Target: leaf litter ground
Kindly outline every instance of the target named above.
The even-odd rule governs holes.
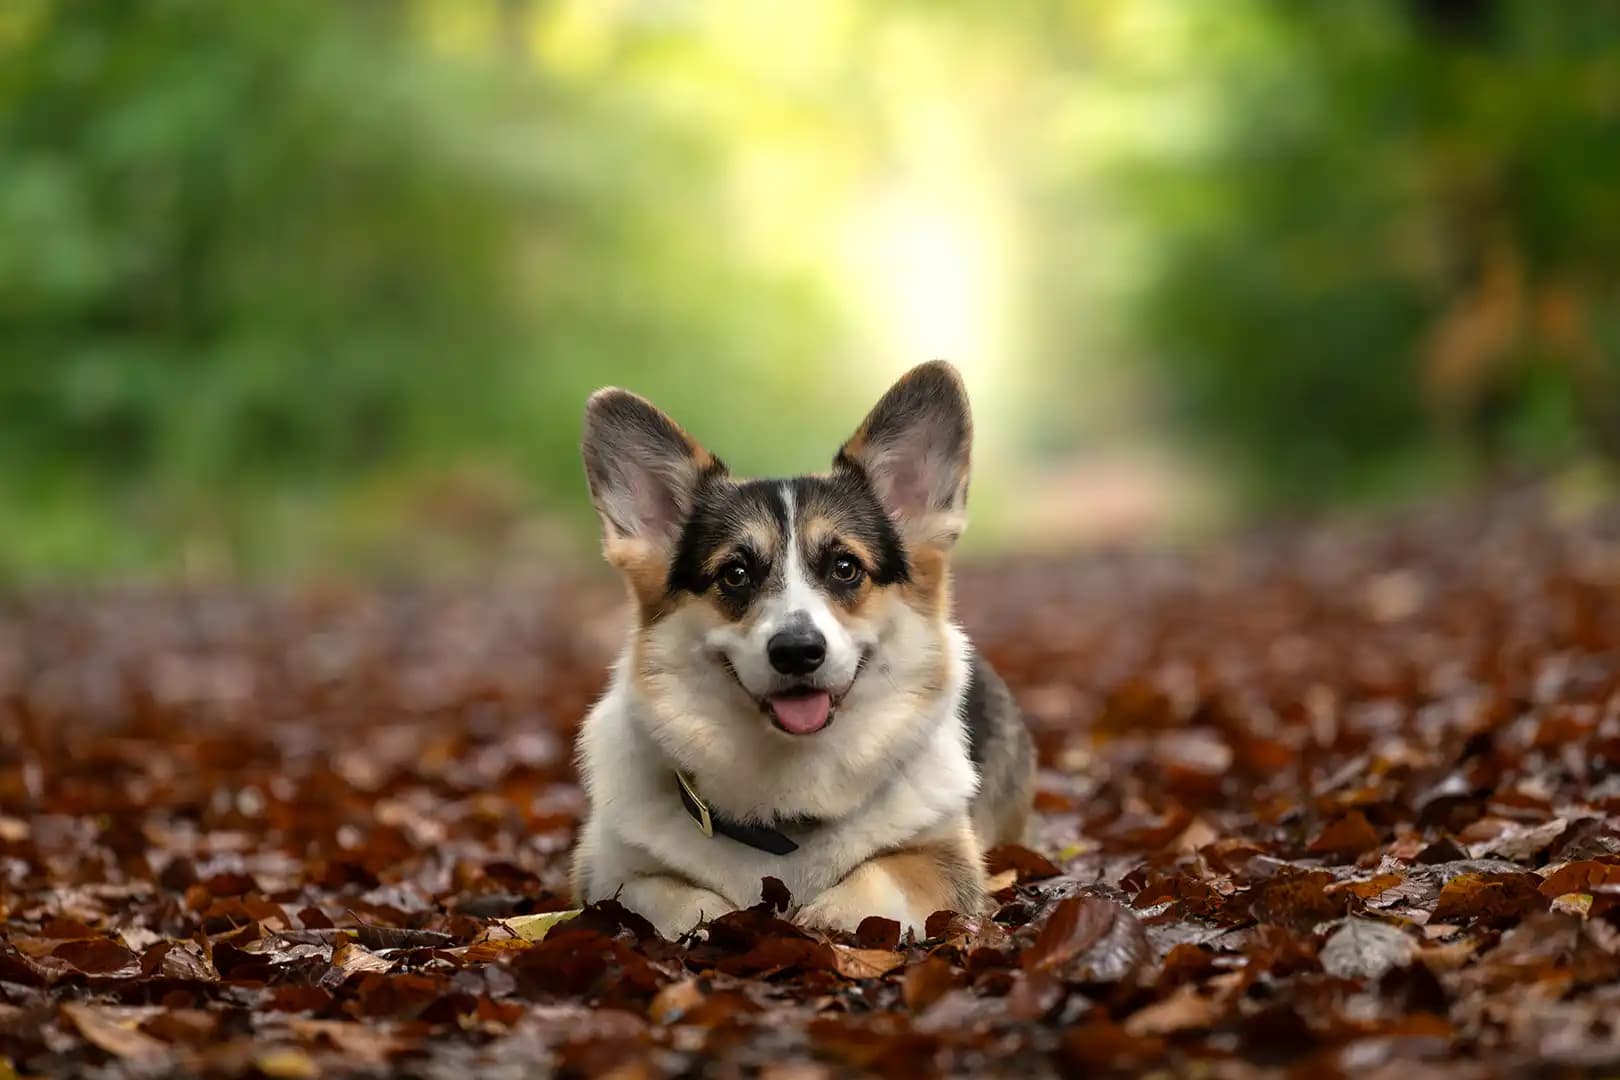
[[[797,930],[781,886],[764,881],[759,903],[675,944],[611,902],[563,920],[567,849],[583,803],[570,766],[571,732],[600,686],[621,618],[610,584],[562,577],[487,588],[28,592],[0,604],[0,1075],[269,1076],[1023,1075],[1164,1071],[1207,1075],[1571,1073],[1620,1067],[1620,517],[1557,518],[1535,493],[1506,495],[1378,526],[1349,524],[1236,541],[1196,551],[1020,560],[964,570],[957,590],[963,619],[1028,710],[1042,754],[1039,833],[1031,847],[992,851],[996,912],[931,918],[927,940],[901,942],[895,925],[873,918],[851,937]]]

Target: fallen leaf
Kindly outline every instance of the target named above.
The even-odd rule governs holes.
[[[864,948],[886,950],[892,950],[898,948],[901,938],[901,926],[898,921],[878,916],[869,916],[861,921],[856,932],[857,941]]]
[[[1320,954],[1320,963],[1328,973],[1341,978],[1378,979],[1391,969],[1408,966],[1417,954],[1417,943],[1396,926],[1382,921],[1351,916],[1330,934]]]
[[[371,1065],[385,1065],[397,1054],[409,1048],[412,1042],[370,1025],[357,1022],[295,1018],[288,1023],[291,1031],[306,1039],[327,1041],[337,1049],[359,1062]]]
[[[1121,905],[1097,897],[1083,896],[1065,899],[1056,905],[1032,947],[1025,955],[1023,965],[1026,969],[1051,971],[1070,981],[1097,983],[1121,981],[1130,978],[1147,961],[1150,951],[1142,925],[1131,911]]]
[[[394,962],[369,951],[355,942],[343,942],[334,949],[330,969],[320,982],[323,987],[330,988],[339,984],[355,974],[367,972],[386,972],[392,970]]]
[[[87,1040],[108,1053],[120,1058],[141,1062],[155,1062],[168,1056],[169,1048],[165,1043],[138,1030],[139,1023],[151,1014],[149,1010],[95,1006],[77,1003],[64,1003],[61,1008],[62,1013]]]
[[[915,1015],[925,1010],[955,985],[956,978],[950,964],[939,956],[932,956],[907,968],[903,983],[903,996],[907,1009]]]
[[[1539,886],[1540,893],[1548,898],[1570,893],[1592,893],[1597,886],[1620,883],[1620,864],[1590,860],[1584,860],[1564,864],[1551,871]]]
[[[1538,891],[1535,875],[1524,872],[1514,873],[1466,873],[1451,879],[1442,890],[1434,908],[1433,919],[1440,921],[1455,921],[1481,919],[1491,922],[1504,922],[1518,919],[1528,912],[1545,907],[1546,901]]]
[[[897,952],[888,950],[856,948],[834,944],[834,951],[837,971],[846,978],[857,979],[876,979],[905,963],[905,958]]]
[[[682,1016],[697,1008],[706,998],[696,979],[688,978],[667,985],[658,992],[648,1007],[648,1016],[654,1023],[669,1024],[678,1022]]]
[[[51,956],[86,974],[97,975],[133,974],[139,970],[138,956],[120,943],[100,938],[65,941],[51,950]]]
[[[556,926],[565,921],[575,918],[581,913],[579,909],[575,909],[501,919],[496,921],[518,938],[527,941],[537,941],[542,939]]]
[[[1136,1038],[1172,1035],[1191,1030],[1207,1029],[1219,1023],[1229,1011],[1229,1006],[1213,997],[1204,995],[1194,985],[1184,985],[1175,990],[1169,997],[1138,1010],[1127,1017],[1123,1025],[1126,1033]]]
[[[1309,845],[1309,850],[1314,853],[1353,858],[1373,849],[1380,843],[1380,836],[1361,811],[1353,810],[1328,825]]]
[[[1469,845],[1469,854],[1475,858],[1493,856],[1515,861],[1530,860],[1551,846],[1569,828],[1566,818],[1558,817],[1544,823],[1532,825],[1510,823],[1496,836],[1484,841]]]
[[[292,1047],[271,1047],[259,1052],[253,1059],[253,1065],[259,1072],[273,1080],[312,1080],[321,1075],[320,1067],[306,1052]]]
[[[1042,880],[1058,876],[1063,871],[1044,856],[1028,848],[1015,844],[1004,844],[992,848],[984,854],[986,872],[993,877],[1012,870],[1019,882]]]

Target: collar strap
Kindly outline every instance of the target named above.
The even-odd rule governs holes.
[[[780,856],[790,854],[798,849],[799,845],[779,831],[763,826],[746,824],[725,817],[715,812],[699,795],[689,777],[677,769],[675,773],[683,807],[704,835],[711,837],[717,834],[764,852]]]

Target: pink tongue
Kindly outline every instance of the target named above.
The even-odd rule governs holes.
[[[807,734],[820,730],[828,723],[830,711],[830,698],[827,692],[816,692],[811,694],[772,695],[769,699],[771,707],[779,724],[790,733]]]

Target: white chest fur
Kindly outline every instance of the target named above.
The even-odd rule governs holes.
[[[840,717],[830,729],[812,736],[820,745],[774,732],[753,732],[739,741],[729,761],[712,746],[678,760],[653,735],[650,715],[637,699],[621,664],[608,691],[586,720],[581,739],[581,763],[591,801],[591,815],[584,840],[583,882],[588,901],[614,895],[620,885],[638,874],[670,872],[719,894],[736,907],[757,902],[763,876],[778,877],[801,903],[827,889],[871,856],[956,827],[978,786],[953,690],[942,695],[908,726],[911,736],[872,763],[839,752],[840,729],[862,723],[860,712]],[[705,798],[720,811],[746,817],[762,798],[761,785],[776,785],[775,803],[786,814],[821,818],[816,828],[791,834],[801,846],[789,855],[772,855],[723,836],[705,836],[682,805],[674,773],[676,766],[688,769]],[[838,811],[829,817],[817,812],[825,807]]]

